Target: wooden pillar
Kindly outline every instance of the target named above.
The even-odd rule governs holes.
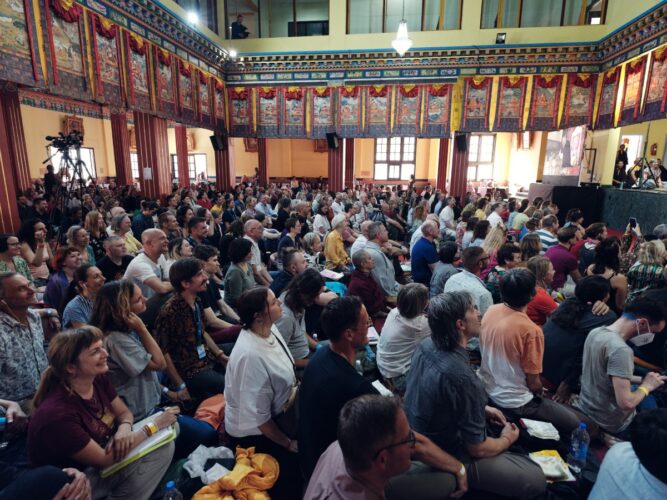
[[[177,159],[177,166],[179,185],[180,188],[189,188],[190,182],[188,163],[187,134],[187,128],[182,125],[176,125],[175,130],[176,153]]]
[[[329,191],[340,192],[343,188],[343,155],[341,146],[336,148],[329,148],[328,153],[328,187]]]
[[[267,187],[269,183],[269,177],[267,160],[266,139],[264,138],[257,138],[258,150],[258,165],[259,177],[258,182],[260,186]]]
[[[8,165],[11,170],[15,192],[21,191],[31,186],[31,178],[25,138],[18,93],[18,89],[13,85],[0,83],[0,104],[3,109],[3,133],[6,134],[7,146],[9,151],[8,161]],[[56,135],[58,131],[54,130],[49,133]]]
[[[450,196],[458,196],[462,201],[467,191],[468,152],[470,140],[470,133],[457,133],[456,136],[465,136],[465,147],[460,147],[464,145],[462,139],[454,141],[454,147],[452,156],[452,160],[450,180]]]
[[[111,113],[112,139],[116,172],[116,181],[118,185],[131,185],[134,181],[132,174],[130,154],[130,136],[127,121],[127,116],[125,112]]]
[[[350,188],[354,189],[354,138],[345,138],[345,155],[344,168],[345,172],[344,179],[344,184],[346,188]]]
[[[225,146],[223,150],[214,151],[215,161],[216,183],[217,189],[222,192],[229,190],[230,188],[234,186],[234,181],[231,172],[231,167],[229,158],[229,154],[226,137],[225,136],[224,141]]]
[[[20,221],[17,202],[17,193],[15,181],[16,175],[14,166],[13,151],[9,144],[11,135],[9,128],[10,120],[6,115],[4,106],[0,106],[0,229],[3,233],[16,234],[20,225]]]
[[[136,139],[139,163],[140,183],[142,193],[144,197],[152,199],[161,199],[171,193],[171,178],[167,134],[167,119],[160,118],[141,112],[135,111],[134,114]],[[143,171],[150,168],[148,172]],[[145,174],[150,173],[150,177]]]
[[[446,184],[447,174],[449,146],[450,141],[449,138],[441,138],[439,143],[438,166],[436,184],[436,189],[442,191],[440,192],[445,192],[446,188]]]

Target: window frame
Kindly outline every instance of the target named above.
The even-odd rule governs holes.
[[[469,159],[471,151],[470,148],[472,141],[472,139],[469,144],[468,155],[468,169],[467,173],[468,177],[468,181],[480,181],[479,176],[479,171],[480,165],[484,166],[491,165],[491,179],[494,179],[495,169],[496,136],[496,133],[475,133],[471,134],[471,138],[474,136],[480,138],[477,142],[476,161],[472,162]],[[491,157],[490,161],[479,161],[481,150],[483,137],[492,137],[493,143]],[[471,178],[470,173],[471,168],[475,168],[475,174],[474,178]]]
[[[327,18],[318,20],[308,21],[299,21],[297,13],[297,0],[292,0],[292,14],[288,26],[287,37],[329,36],[330,32],[330,24],[331,20],[329,16],[331,0],[327,0],[328,4],[326,10],[327,14]],[[326,34],[322,35],[298,35],[299,23],[313,23],[326,23]],[[227,40],[232,40],[231,33],[231,21],[230,15],[233,13],[228,4],[229,0],[224,0],[223,4],[224,26],[224,35],[221,37]],[[262,23],[261,19],[262,11],[262,1],[258,0],[256,5],[257,9],[256,13],[257,19],[257,36],[251,38],[276,38],[271,36],[271,22],[268,23],[269,34],[266,36],[262,36]],[[289,24],[292,24],[293,28],[291,33],[289,29]],[[270,2],[272,0],[266,0]]]
[[[452,31],[461,30],[462,15],[463,9],[463,4],[464,0],[440,0],[442,3],[442,10],[445,11],[447,1],[456,1],[458,4],[458,17],[457,28],[451,29],[444,29],[444,19],[439,19],[438,29],[434,30],[424,30],[425,20],[425,14],[426,0],[421,0],[420,25],[419,32],[432,31]],[[381,31],[378,33],[393,33],[396,29],[395,27],[388,31],[387,28],[387,4],[388,0],[382,0],[382,17],[381,15],[382,24]],[[352,0],[346,0],[346,35],[369,34],[373,34],[377,32],[359,33],[350,33],[350,4]]]
[[[61,160],[62,156],[59,150],[47,144],[46,148],[49,159],[49,163],[54,167],[54,173],[59,173],[60,171]],[[91,167],[90,162],[86,163],[86,167],[92,175],[85,181],[86,183],[90,180],[97,180],[98,178],[94,148],[82,146],[80,149],[90,151],[89,155],[92,160],[92,165]],[[77,159],[75,148],[70,148],[70,157],[72,162],[76,163]],[[68,178],[65,182],[69,183],[72,179],[69,176],[69,169],[68,172]],[[53,160],[59,156],[59,161],[55,161]]]
[[[487,27],[483,26],[483,21],[484,5],[489,0],[483,0],[480,15],[480,29],[498,29],[521,28],[529,28],[535,26],[522,26],[523,16],[523,4],[524,0],[519,0],[518,15],[517,25],[504,25],[502,22],[502,16],[496,26],[491,26]],[[575,24],[564,24],[566,8],[567,2],[572,0],[562,0],[560,21],[559,25],[549,25],[544,27],[584,26],[595,25],[592,23],[588,23],[586,9],[587,0],[582,0],[581,13],[579,17],[579,21]],[[595,24],[606,24],[606,17],[608,4],[608,0],[599,0],[602,3],[601,8],[600,22]],[[498,0],[498,6],[496,14],[496,20],[498,17],[498,13],[503,11],[503,0]]]
[[[414,176],[416,172],[417,137],[398,137],[383,137],[374,139],[373,170],[373,181],[397,182],[410,182],[410,175]],[[391,139],[400,139],[399,152],[400,160],[390,160],[391,150]],[[386,150],[384,153],[385,157],[385,161],[378,161],[378,139],[386,140]],[[379,179],[377,176],[377,164],[386,164],[387,168],[387,174],[385,179]],[[405,157],[406,153],[405,149],[406,143],[406,139],[413,139],[412,145],[414,150],[412,154],[412,159]],[[410,165],[412,166],[412,173],[407,176],[407,180],[403,178],[403,170]],[[390,176],[391,166],[395,167],[398,166],[398,177]]]
[[[208,158],[206,153],[192,153],[188,153],[188,166],[189,182],[196,181],[198,174],[196,170],[196,156],[204,156],[204,165],[207,165]],[[171,154],[172,179],[175,181],[179,181],[178,170],[178,163],[177,154]],[[208,178],[208,172],[209,171],[205,170],[205,173]]]
[[[130,158],[131,174],[133,179],[136,180],[140,179],[139,163],[138,158],[138,152],[134,151],[130,151]]]

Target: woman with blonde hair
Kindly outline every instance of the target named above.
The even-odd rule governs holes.
[[[636,295],[647,289],[657,287],[665,283],[665,274],[664,259],[666,251],[665,246],[662,240],[654,240],[642,243],[639,250],[638,259],[629,269],[627,273],[628,287],[628,299]]]
[[[96,261],[92,247],[90,245],[90,237],[87,230],[81,226],[77,225],[73,225],[67,230],[66,237],[67,245],[78,250],[81,257],[82,263],[89,263],[95,265]]]
[[[496,226],[491,228],[487,234],[482,245],[482,247],[489,257],[488,267],[482,271],[480,276],[483,281],[490,271],[498,264],[497,257],[497,252],[506,241],[506,229],[500,222]]]
[[[186,238],[176,237],[169,242],[165,273],[168,275],[171,265],[179,259],[187,257],[192,257],[193,253],[193,249],[192,246]]]
[[[539,235],[531,233],[523,237],[520,243],[521,257],[522,262],[526,263],[532,258],[540,255],[542,247]]]
[[[347,219],[345,213],[340,213],[334,217],[331,224],[332,228],[325,237],[324,242],[324,252],[326,259],[326,268],[334,270],[338,272],[349,271],[350,269],[351,260],[345,249],[343,238],[343,233],[347,226]]]
[[[133,432],[134,416],[105,376],[109,369],[107,352],[103,345],[103,333],[97,328],[90,326],[58,333],[51,341],[48,353],[49,365],[43,375],[33,402],[35,409],[31,417],[28,433],[28,454],[33,465],[54,465],[60,467],[76,465],[86,470],[94,498],[121,498],[135,500],[148,500],[169,466],[174,450],[174,444],[170,442],[142,457],[110,476],[102,479],[100,471],[125,458],[129,452],[159,430],[175,423],[178,408],[169,408],[155,418],[152,424]]]
[[[133,236],[131,229],[131,220],[127,214],[121,214],[112,218],[111,224],[110,225],[112,233],[122,238],[125,242],[128,254],[137,255],[143,248],[142,244]]]
[[[96,261],[102,259],[106,254],[104,247],[104,241],[108,236],[106,229],[106,224],[103,216],[98,210],[91,210],[86,216],[84,222],[84,228],[89,233],[90,243]]]

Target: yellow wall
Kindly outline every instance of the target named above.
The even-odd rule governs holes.
[[[638,134],[645,137],[648,131],[648,144],[646,152],[646,156],[648,160],[658,158],[662,158],[664,164],[663,152],[665,147],[665,143],[667,139],[667,119],[663,119],[622,127],[620,129],[620,136],[625,135]],[[655,142],[657,145],[657,153],[653,156],[650,151],[651,147]],[[631,162],[635,159],[629,159]],[[649,122],[650,124],[650,131],[649,128]]]
[[[45,167],[42,163],[47,157],[46,136],[52,136],[63,130],[63,121],[67,114],[24,105],[21,105],[21,111],[30,169],[31,178],[42,178],[45,172]],[[83,117],[84,134],[84,147],[93,148],[96,167],[97,177],[115,176],[115,165],[113,155],[113,147],[111,131],[111,122],[107,120]]]
[[[314,141],[306,139],[293,139],[290,141],[291,155],[291,175],[299,177],[326,177],[328,173],[328,152],[314,152]],[[278,141],[282,142],[287,140],[283,139]]]

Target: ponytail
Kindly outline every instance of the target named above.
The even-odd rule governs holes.
[[[47,395],[51,393],[57,386],[62,384],[62,382],[51,366],[48,366],[41,376],[41,379],[35,395],[33,399],[33,407],[36,409],[45,400]]]

